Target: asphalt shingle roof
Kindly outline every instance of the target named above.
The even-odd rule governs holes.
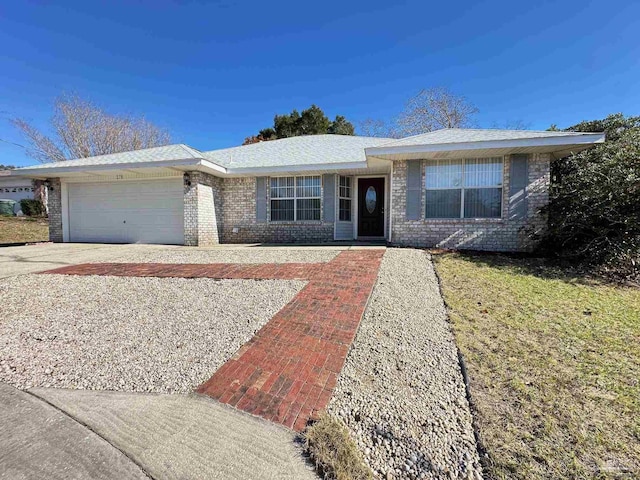
[[[328,135],[313,135],[287,138],[218,150],[203,152],[205,158],[216,164],[233,169],[244,168],[323,164],[366,161],[365,148],[379,146],[392,140],[388,138],[367,137],[326,134]]]
[[[177,144],[139,150],[26,167],[16,170],[48,169],[92,166],[192,160],[196,161],[207,160],[219,166],[233,170],[249,168],[263,168],[302,165],[336,164],[366,161],[365,148],[449,144],[487,141],[560,137],[583,134],[572,132],[559,132],[514,130],[459,129],[444,129],[401,139],[337,135],[313,135],[287,138],[253,144],[203,152],[183,144]]]
[[[48,168],[56,168],[80,166],[109,165],[116,164],[141,163],[148,162],[192,159],[198,159],[202,158],[202,154],[196,150],[183,144],[170,145],[138,150],[105,155],[91,157],[60,162],[54,162],[41,165],[37,165],[21,168],[21,170]]]
[[[540,138],[548,138],[568,136],[583,135],[583,133],[575,132],[542,131],[526,130],[475,129],[463,129],[454,128],[439,130],[391,141],[380,146],[388,147],[441,144],[464,143],[486,141],[513,140]]]

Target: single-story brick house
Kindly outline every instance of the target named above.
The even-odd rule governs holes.
[[[46,190],[41,187],[41,182],[34,182],[27,177],[11,175],[12,170],[0,170],[0,200],[12,200],[17,202],[14,208],[14,213],[21,213],[20,200],[25,199],[39,199],[46,205]]]
[[[548,201],[550,160],[604,141],[603,133],[588,133],[468,129],[445,129],[401,139],[330,135],[303,136],[205,152],[180,144],[16,169],[12,174],[45,181],[49,191],[50,239],[55,242],[162,243],[192,245],[210,245],[221,243],[286,242],[327,242],[336,240],[381,239],[393,244],[510,251],[526,250],[531,247],[522,227],[544,228],[545,220],[537,210]]]

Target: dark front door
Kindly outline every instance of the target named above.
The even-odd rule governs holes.
[[[358,237],[384,237],[384,178],[360,178],[358,181]]]

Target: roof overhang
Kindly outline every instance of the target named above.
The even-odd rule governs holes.
[[[441,159],[467,157],[475,157],[498,156],[521,153],[549,153],[558,158],[584,150],[605,141],[605,133],[581,133],[574,135],[566,135],[554,137],[544,137],[517,139],[482,141],[458,143],[390,146],[370,147],[365,149],[367,157],[391,160],[431,159]]]
[[[12,171],[12,175],[36,179],[57,178],[69,178],[87,176],[112,176],[121,173],[128,173],[135,172],[144,173],[148,172],[159,173],[175,171],[202,171],[217,176],[226,176],[228,170],[205,159],[190,159],[157,161],[101,164],[96,165],[52,166],[43,166],[38,168],[18,169]]]
[[[175,160],[103,164],[66,166],[59,164],[55,166],[43,166],[38,168],[18,169],[12,172],[12,176],[26,178],[39,179],[54,178],[77,179],[108,177],[135,173],[140,174],[164,176],[171,173],[193,171],[201,171],[219,177],[246,177],[282,175],[297,175],[331,173],[341,173],[350,175],[388,173],[390,169],[391,161],[379,159],[371,159],[367,161],[315,164],[270,166],[266,167],[238,168],[225,168],[204,159],[191,159]]]
[[[262,175],[272,173],[294,173],[308,171],[338,170],[367,168],[367,162],[346,162],[344,163],[310,164],[302,165],[285,165],[268,167],[261,167],[241,168],[229,169],[229,174],[234,175]]]
[[[366,161],[321,163],[313,164],[272,166],[244,168],[232,168],[228,169],[227,176],[238,177],[247,176],[300,175],[311,174],[315,175],[325,173],[338,173],[346,175],[371,174],[383,174],[389,172],[391,163],[387,160],[374,158]]]

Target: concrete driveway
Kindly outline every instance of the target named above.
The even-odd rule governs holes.
[[[96,244],[81,244],[66,243],[62,244],[42,244],[22,246],[6,247],[0,248],[0,278],[5,278],[13,276],[38,272],[50,269],[74,264],[104,261],[117,257],[125,255],[130,252],[136,252],[142,250],[159,250],[177,248],[181,247],[145,245],[118,245]]]

